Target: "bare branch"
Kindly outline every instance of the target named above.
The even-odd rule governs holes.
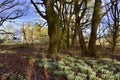
[[[20,17],[24,15],[24,13],[29,9],[25,6],[22,6],[27,2],[25,1],[23,5],[22,2],[19,2],[15,0],[4,0],[4,1],[0,3],[0,26],[7,20],[12,20]],[[22,7],[24,8],[21,8]]]
[[[35,2],[32,0],[30,0],[33,5],[39,14],[42,18],[46,19],[46,15],[43,15],[43,14],[38,7],[37,8],[36,2]]]

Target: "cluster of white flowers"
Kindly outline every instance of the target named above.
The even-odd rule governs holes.
[[[68,79],[69,80],[87,80],[85,79],[94,80],[120,80],[120,62],[116,60],[114,60],[107,58],[99,59],[95,59],[88,57],[80,58],[82,57],[73,57],[69,55],[61,54],[59,55],[60,59],[61,60],[55,61],[50,60],[52,59],[47,59],[47,58],[40,60],[40,62],[38,64],[39,67],[44,67],[48,69],[50,68],[51,70],[51,67],[55,76],[60,76],[64,74]]]

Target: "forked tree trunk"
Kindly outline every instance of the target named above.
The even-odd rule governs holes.
[[[82,27],[80,26],[80,22],[84,16],[84,12],[82,12],[82,14],[79,18],[79,6],[77,0],[75,0],[75,15],[76,19],[75,23],[75,27],[77,31],[79,38],[79,39],[81,50],[82,55],[85,55],[87,53],[87,49],[84,38],[82,30]]]

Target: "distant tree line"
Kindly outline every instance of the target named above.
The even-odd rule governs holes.
[[[29,22],[25,27],[24,24],[21,28],[21,43],[41,43],[43,38],[45,39],[44,41],[44,43],[46,39],[47,42],[47,38],[44,36],[47,35],[47,28],[45,28],[41,27],[38,23],[34,23],[36,24],[32,27]],[[42,37],[43,36],[45,37]]]

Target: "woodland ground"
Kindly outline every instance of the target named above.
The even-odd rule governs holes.
[[[50,73],[46,73],[45,69],[43,68],[40,69],[38,66],[37,61],[34,61],[34,59],[42,59],[42,54],[46,54],[47,52],[47,48],[48,47],[39,45],[33,44],[35,45],[26,44],[28,45],[14,45],[0,46],[0,74],[0,80],[24,80],[22,79],[26,78],[26,80],[29,80],[30,76],[33,78],[30,80],[46,80],[46,76],[47,74],[49,78],[49,80],[56,80],[54,77],[54,75]],[[116,53],[112,54],[109,54],[111,59],[118,59],[116,60],[120,61],[120,50],[118,49],[117,48]],[[73,51],[67,50],[69,51],[65,50],[67,51],[61,51],[62,54],[70,54],[70,55],[75,53],[76,52],[77,54],[77,51]],[[59,80],[68,80],[66,75],[62,75],[59,79],[56,79]],[[106,54],[108,58],[108,53],[104,52],[103,52],[102,56],[103,55],[105,58]]]

